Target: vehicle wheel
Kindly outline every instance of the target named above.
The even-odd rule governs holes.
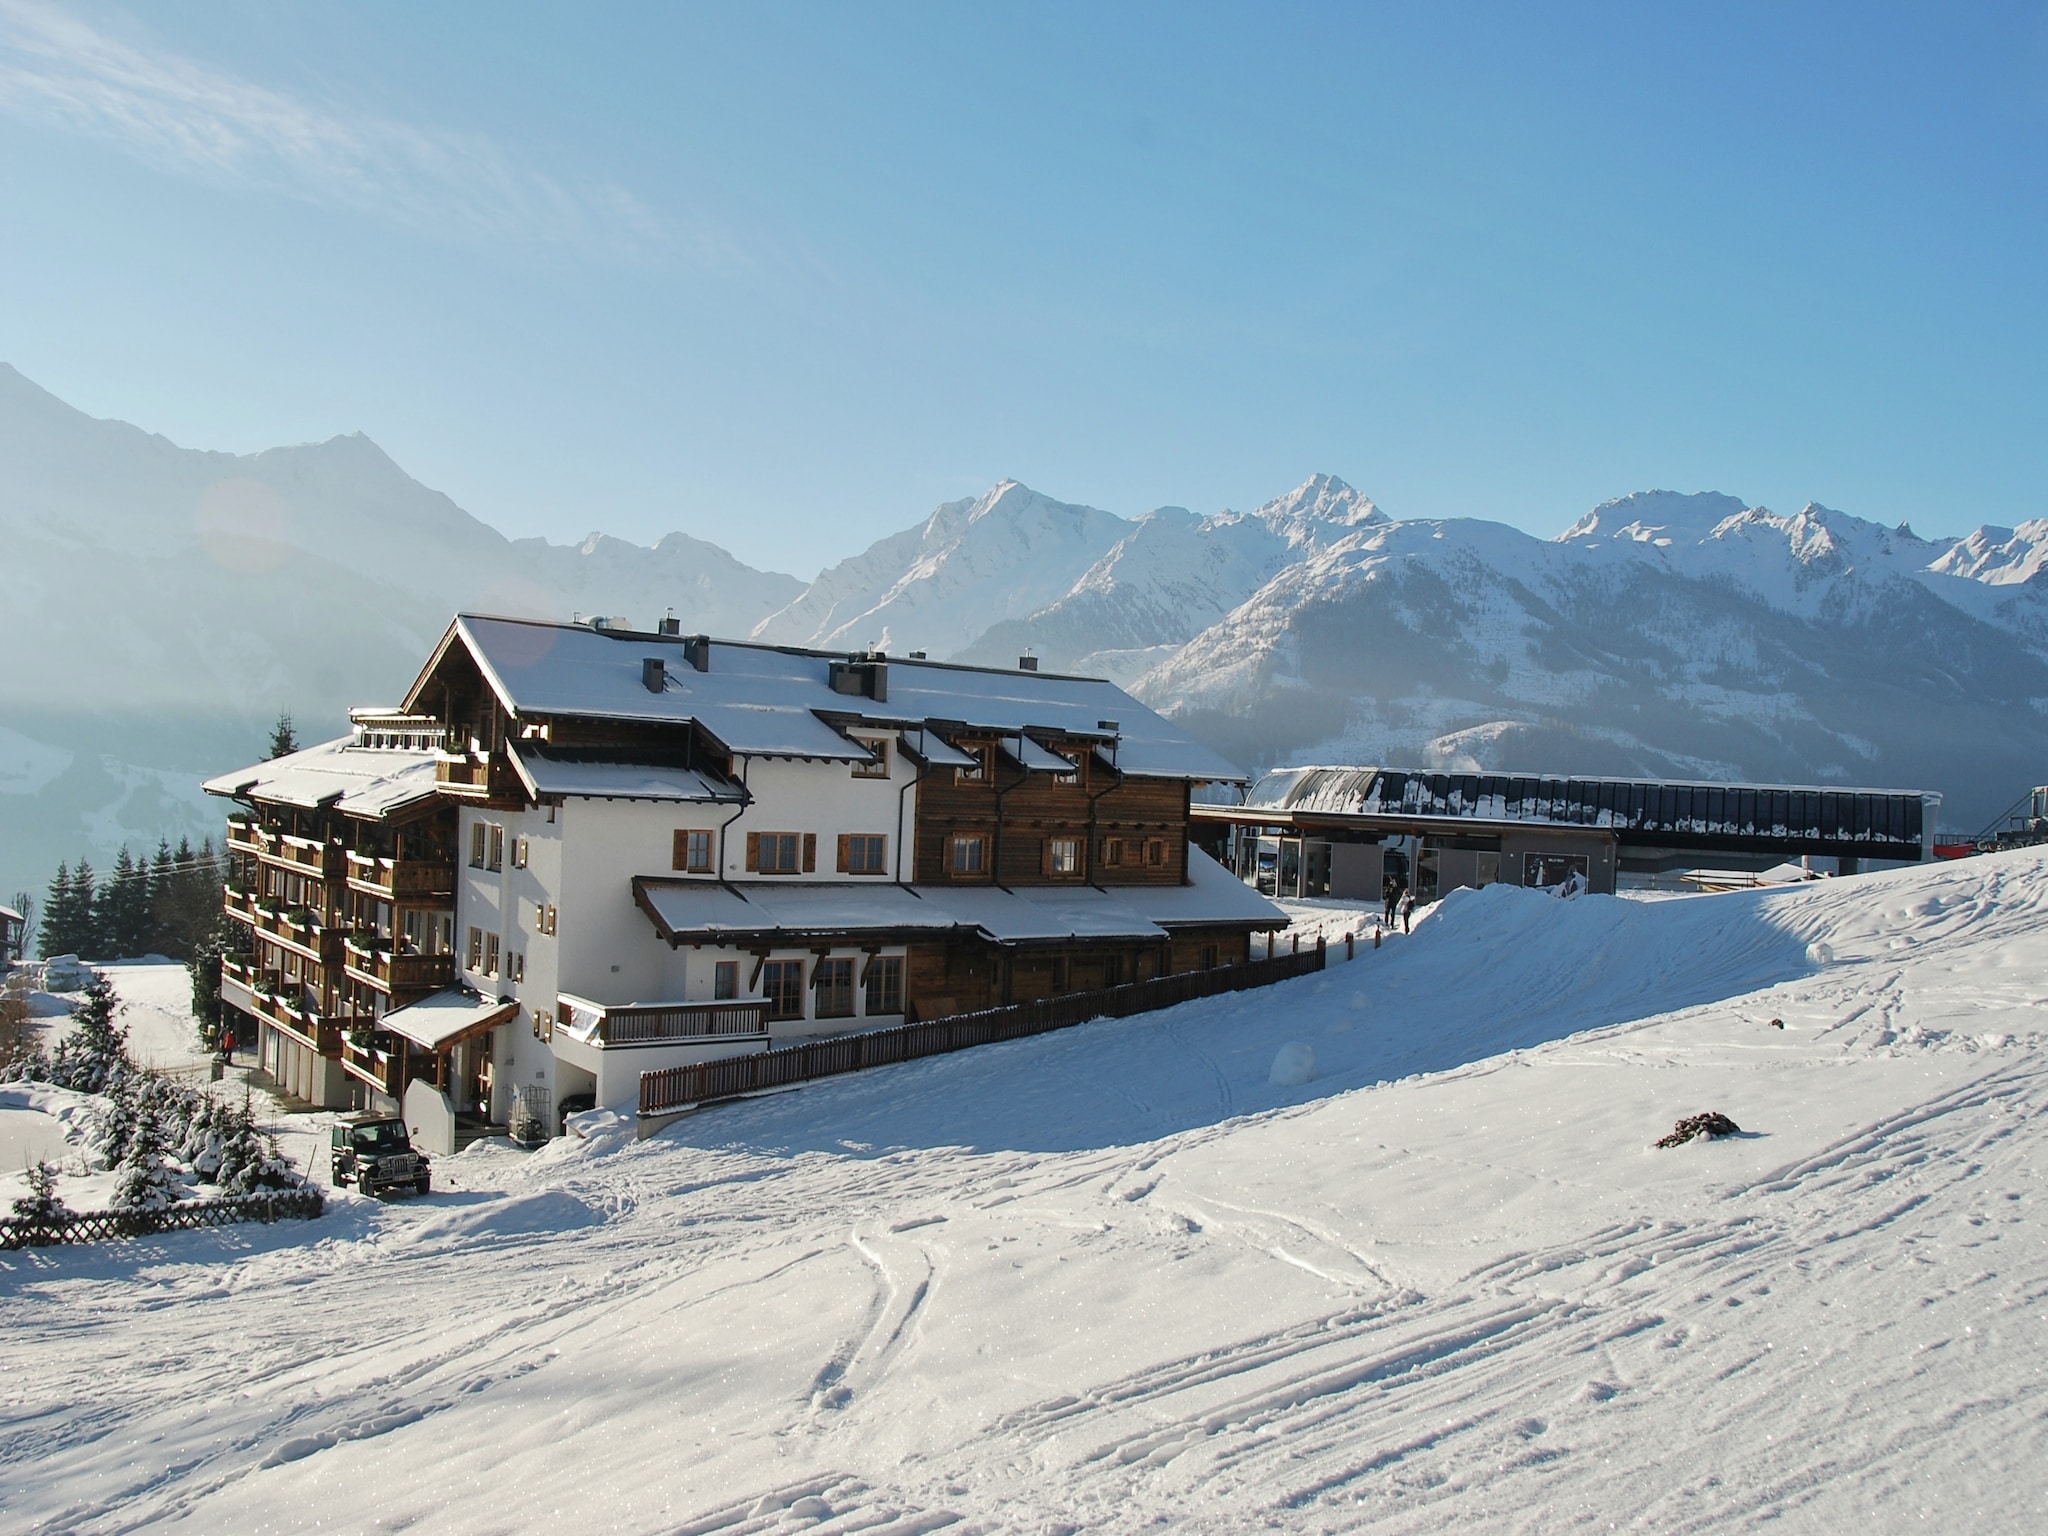
[[[431,1183],[431,1175],[422,1175],[415,1181],[414,1188],[416,1193],[423,1196],[430,1193]]]

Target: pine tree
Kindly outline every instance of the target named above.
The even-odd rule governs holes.
[[[49,1222],[63,1218],[71,1214],[56,1192],[58,1169],[47,1160],[39,1160],[25,1172],[28,1194],[14,1198],[12,1205],[14,1219],[39,1222]]]
[[[175,1202],[182,1194],[182,1181],[165,1160],[166,1136],[158,1105],[145,1101],[125,1156],[117,1171],[118,1178],[109,1203],[111,1208],[131,1210],[162,1210]]]
[[[71,908],[72,883],[68,864],[60,863],[59,870],[53,878],[47,892],[37,951],[38,959],[47,959],[54,955],[73,952],[62,947],[75,924]]]
[[[273,760],[299,750],[290,711],[280,712],[274,725],[270,741],[269,756]]]
[[[72,873],[70,894],[72,925],[69,945],[56,953],[74,953],[84,957],[98,957],[104,949],[103,936],[98,925],[99,909],[97,891],[97,878],[88,861],[82,858]]]
[[[187,952],[181,947],[176,907],[177,899],[177,884],[172,852],[165,838],[160,837],[158,847],[152,858],[148,873],[149,949],[170,958],[183,958]]]
[[[73,1028],[59,1045],[51,1063],[51,1081],[75,1091],[94,1094],[105,1092],[126,1070],[125,1031],[115,1019],[120,1002],[111,984],[102,976],[95,976],[85,989],[85,1000],[73,1013]]]
[[[147,866],[133,859],[124,843],[118,853],[114,870],[99,890],[93,904],[98,952],[111,959],[137,958],[147,951],[149,940],[149,898]]]

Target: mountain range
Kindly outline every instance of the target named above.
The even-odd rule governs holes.
[[[457,607],[554,618],[594,612],[779,643],[906,651],[1006,667],[1029,653],[1045,668],[1109,675],[1252,770],[1305,759],[1924,787],[1946,794],[1945,822],[1974,831],[2048,769],[2048,519],[1934,541],[1812,504],[1787,517],[1724,495],[1645,492],[1602,504],[1549,541],[1485,519],[1400,520],[1327,474],[1247,512],[1161,508],[1131,520],[1003,481],[827,568],[813,582],[750,568],[715,546],[676,532],[649,548],[595,533],[575,545],[509,539],[411,478],[361,434],[244,456],[188,450],[126,424],[86,417],[0,364],[0,647],[0,893],[42,885],[58,859],[213,830],[219,815],[196,794],[197,777],[259,754],[275,713],[290,708],[308,737],[339,729],[348,705],[395,698]]]

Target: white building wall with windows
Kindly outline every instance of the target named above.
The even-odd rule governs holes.
[[[804,882],[908,882],[912,873],[916,774],[892,738],[874,737],[887,757],[887,774],[856,774],[843,762],[751,758],[735,766],[751,804],[568,796],[561,804],[514,811],[465,805],[459,813],[455,932],[457,976],[482,996],[516,998],[522,1014],[493,1033],[493,1119],[507,1116],[517,1087],[540,1087],[553,1105],[569,1094],[592,1093],[603,1103],[636,1092],[638,1071],[760,1046],[711,1042],[646,1050],[607,1050],[554,1034],[549,1027],[564,993],[609,1006],[717,1000],[719,964],[732,965],[737,999],[760,999],[769,971],[751,949],[667,945],[633,899],[633,875],[743,883],[784,878]],[[869,1027],[865,978],[874,953],[842,945],[821,956],[814,948],[775,950],[764,959],[802,966],[801,1017],[770,1024],[770,1044]],[[786,876],[747,870],[747,833],[794,835],[799,841],[798,869]],[[820,1018],[815,966],[820,959],[850,962],[853,1006],[848,1014]],[[885,873],[842,873],[837,863],[843,833],[886,838]],[[678,869],[677,834],[710,833],[710,870]],[[903,964],[906,950],[901,944],[881,948],[879,957]],[[814,868],[801,868],[804,837],[815,839]],[[874,1018],[875,1026],[901,1022],[900,993],[893,1012]]]

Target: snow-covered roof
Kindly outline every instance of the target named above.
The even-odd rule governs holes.
[[[662,937],[673,943],[698,942],[722,943],[751,938],[797,942],[816,936],[854,931],[936,934],[961,926],[959,918],[948,908],[900,885],[841,882],[786,883],[758,881],[729,884],[641,876],[633,881],[635,897]]]
[[[621,762],[546,751],[529,743],[514,744],[508,753],[512,767],[532,795],[698,802],[741,801],[745,792],[721,776],[687,768]]]
[[[1917,847],[1941,799],[1933,791],[1816,786],[1709,783],[1658,780],[1335,767],[1301,767],[1275,771],[1258,780],[1234,815],[1260,810],[1383,818],[1600,828],[1642,839],[1654,836],[1815,840],[1846,844]]]
[[[1172,927],[1206,923],[1283,927],[1289,922],[1283,911],[1198,850],[1191,850],[1192,885],[1119,887],[1113,891],[1082,885],[1012,887],[756,881],[729,884],[643,876],[633,881],[635,897],[662,937],[673,943],[727,943],[752,940],[793,944],[836,934],[891,935],[903,940],[968,930],[1000,945],[1085,939],[1159,940]]]
[[[21,923],[25,921],[24,915],[10,907],[0,905],[0,919],[16,923]]]
[[[357,747],[353,737],[344,737],[204,781],[206,793],[304,809],[330,807],[357,817],[381,819],[431,799],[436,792],[435,756],[430,752]]]
[[[519,1013],[519,1003],[484,998],[466,988],[451,987],[385,1013],[377,1024],[430,1051],[437,1051],[465,1036],[504,1022]]]
[[[1149,920],[1167,928],[1214,923],[1246,924],[1271,928],[1286,927],[1290,921],[1283,910],[1198,847],[1188,847],[1189,884],[1118,887],[1118,895]]]
[[[976,759],[948,743],[935,732],[920,730],[906,734],[900,738],[903,750],[915,759],[933,767],[975,767]]]
[[[1067,774],[1075,773],[1077,767],[1073,761],[1045,748],[1029,737],[1021,735],[1004,739],[1003,749],[1017,758],[1027,769]]]
[[[1015,737],[1021,732],[1094,738],[1113,745],[1115,764],[1125,775],[1242,782],[1245,776],[1233,765],[1106,680],[887,658],[886,700],[839,692],[831,686],[833,664],[847,662],[846,655],[719,640],[687,644],[683,637],[598,630],[588,626],[460,614],[404,702],[414,709],[450,645],[464,644],[501,702],[516,715],[584,717],[641,722],[695,722],[735,754],[862,761],[867,753],[837,728],[913,729],[927,725]],[[660,690],[649,690],[643,664],[653,658],[664,663]]]

